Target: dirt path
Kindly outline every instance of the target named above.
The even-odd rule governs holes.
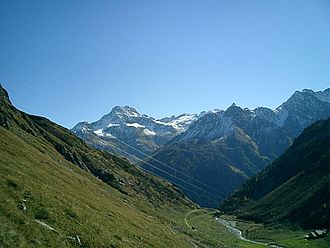
[[[184,220],[184,221],[188,228],[192,229],[192,228],[191,224],[190,226],[187,220],[187,218],[190,214],[199,210],[201,209],[195,209],[191,211],[190,211],[185,215]]]

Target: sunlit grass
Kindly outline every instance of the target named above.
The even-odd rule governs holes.
[[[17,247],[21,245],[28,247],[74,247],[78,245],[77,235],[84,247],[146,247],[150,246],[163,247],[190,247],[189,238],[181,234],[173,234],[170,229],[171,222],[163,211],[159,211],[148,206],[143,200],[123,195],[118,191],[68,162],[50,148],[47,153],[42,153],[30,145],[21,141],[17,136],[0,127],[0,169],[1,173],[0,184],[0,243],[7,247]],[[49,230],[35,221],[37,219],[52,227],[55,231]],[[176,211],[169,208],[168,216]],[[32,139],[33,143],[38,141]],[[26,208],[24,211],[23,204]]]

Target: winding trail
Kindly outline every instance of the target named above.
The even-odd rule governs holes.
[[[191,211],[190,211],[185,215],[184,220],[184,221],[188,228],[192,229],[192,228],[191,224],[190,226],[187,220],[187,218],[190,214],[199,210],[201,209],[195,209]]]

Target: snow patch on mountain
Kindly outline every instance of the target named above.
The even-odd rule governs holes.
[[[162,125],[172,126],[172,124],[167,122],[164,122],[160,120],[154,120],[153,119],[154,123]]]
[[[99,136],[104,136],[104,134],[103,129],[99,129],[93,132],[95,133],[95,134]]]
[[[138,123],[127,123],[125,124],[129,127],[140,128],[145,128],[145,126]]]
[[[181,114],[183,115],[167,117],[157,120],[155,120],[155,123],[157,123],[161,125],[170,126],[172,126],[176,131],[180,133],[186,130],[192,123],[198,119],[198,116],[195,114]]]
[[[105,131],[103,129],[99,129],[95,131],[92,132],[94,133],[98,136],[101,137],[105,137],[114,138],[116,137],[111,134],[107,132],[103,132]]]
[[[188,126],[198,119],[197,115],[195,114],[183,114],[176,117],[174,116],[171,118],[162,119],[163,121],[157,121],[159,122],[166,125],[170,125],[176,129],[180,132],[185,131],[187,127]],[[166,122],[164,122],[165,119]]]
[[[145,134],[149,136],[154,136],[157,134],[153,131],[150,131],[150,130],[146,128],[143,130],[144,134]]]
[[[121,125],[119,124],[117,124],[109,123],[107,127],[111,128],[112,127],[117,127]]]

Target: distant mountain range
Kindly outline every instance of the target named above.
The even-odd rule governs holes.
[[[95,147],[113,152],[131,159],[135,156],[147,162],[142,164],[144,168],[173,182],[195,201],[201,205],[214,207],[244,182],[248,178],[258,172],[268,164],[282,154],[292,143],[293,139],[297,137],[304,128],[316,121],[330,116],[330,89],[317,92],[310,90],[296,91],[289,99],[274,110],[263,107],[259,107],[253,110],[242,108],[233,104],[226,110],[217,110],[205,112],[198,114],[185,114],[157,120],[151,117],[139,114],[133,107],[116,107],[109,113],[94,123],[80,122],[71,130],[77,135]],[[182,175],[192,183],[187,185],[180,180]],[[209,200],[205,200],[205,196],[209,196]],[[198,189],[192,185],[197,185]]]
[[[313,228],[330,228],[330,136],[330,118],[323,121],[319,121],[305,129],[301,135],[295,140],[289,149],[269,166],[255,176],[250,179],[221,205],[220,209],[227,213],[234,214],[246,220],[251,220],[268,224],[277,222],[294,224],[308,229]]]

